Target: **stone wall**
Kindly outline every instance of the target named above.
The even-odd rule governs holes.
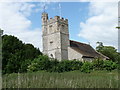
[[[69,60],[74,60],[74,59],[78,60],[83,61],[82,56],[83,55],[79,53],[70,47],[68,47],[68,54]]]
[[[68,20],[63,18],[61,18],[58,16],[56,16],[53,18],[48,19],[48,15],[47,13],[43,13],[42,16],[42,29],[43,45],[43,53],[46,54],[50,57],[56,58],[56,59],[60,60],[64,59],[68,59],[68,54],[69,38],[68,24]]]

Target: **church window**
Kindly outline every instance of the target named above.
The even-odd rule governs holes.
[[[50,41],[51,45],[53,42],[54,41]]]
[[[53,59],[53,54],[51,54],[50,55]]]

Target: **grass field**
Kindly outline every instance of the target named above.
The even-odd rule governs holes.
[[[96,71],[89,73],[91,74],[87,73],[88,74],[84,73],[79,72],[81,71],[76,71],[60,73],[51,73],[43,71],[39,72],[29,73],[18,74],[15,74],[3,75],[3,82],[2,84],[3,88],[117,88],[118,86],[118,75],[117,71],[108,72],[106,71]]]

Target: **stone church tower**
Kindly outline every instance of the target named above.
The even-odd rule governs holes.
[[[55,59],[62,60],[67,59],[68,61],[68,53],[69,41],[69,37],[68,24],[68,20],[60,17],[58,16],[56,16],[53,18],[48,19],[48,14],[45,12],[43,12],[42,15],[41,20],[42,18],[42,32],[43,48],[43,54],[45,54],[52,58],[57,58]]]

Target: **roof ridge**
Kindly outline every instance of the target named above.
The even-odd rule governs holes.
[[[82,44],[91,46],[91,45],[84,43],[72,40],[68,40],[71,41]]]
[[[84,56],[90,56],[96,58],[96,57],[99,58],[108,58],[104,56],[106,55],[102,55],[102,54],[97,52],[91,45],[83,43],[76,41],[72,40],[68,40],[70,41],[70,47],[76,51],[80,53]]]

